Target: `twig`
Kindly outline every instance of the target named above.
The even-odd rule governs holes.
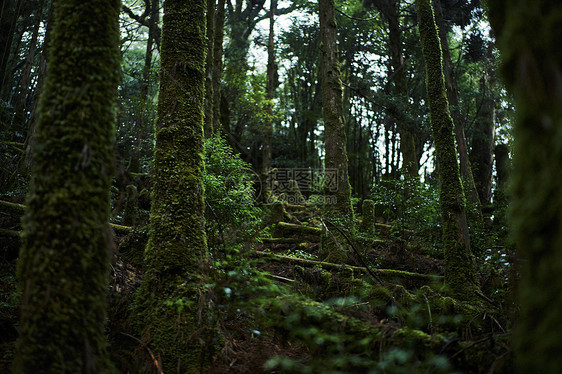
[[[360,21],[370,21],[377,20],[377,16],[370,18],[367,19],[359,18],[352,16],[348,15],[339,9],[337,8],[335,8],[336,11],[346,17],[353,20]]]
[[[382,281],[380,279],[370,268],[366,263],[363,257],[354,245],[346,234],[336,225],[332,222],[326,219],[325,221],[331,225],[340,233],[341,233],[350,245],[358,257],[360,261],[363,266],[367,271],[379,284],[383,285]]]
[[[483,294],[478,291],[474,291],[475,295],[479,297],[493,306],[493,307],[498,308],[497,304],[492,300]]]
[[[503,333],[505,334],[495,335],[497,336],[491,335],[489,336],[475,341],[463,348],[451,356],[450,359],[454,358],[463,352],[478,344],[485,342],[492,339],[511,335],[511,333]]]
[[[295,280],[287,278],[280,276],[275,275],[270,273],[269,273],[266,275],[274,279],[289,283],[295,282]]]

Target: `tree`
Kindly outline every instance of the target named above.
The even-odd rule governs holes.
[[[474,299],[475,293],[479,287],[472,258],[466,218],[464,194],[460,178],[453,132],[454,126],[449,110],[444,79],[441,47],[436,25],[432,6],[429,0],[416,0],[420,37],[425,63],[427,92],[440,184],[440,199],[445,260],[445,281],[456,296],[462,299]]]
[[[320,66],[322,90],[322,102],[324,122],[325,158],[325,167],[328,173],[334,172],[337,179],[334,194],[336,200],[334,204],[327,203],[325,209],[345,220],[351,221],[353,214],[351,202],[351,190],[348,175],[348,161],[346,147],[346,137],[344,123],[342,101],[342,87],[336,39],[336,22],[334,16],[334,0],[319,0],[320,29],[321,49]]]
[[[394,85],[392,90],[393,94],[397,96],[403,107],[407,107],[409,96],[407,82],[407,73],[406,66],[402,52],[403,48],[402,38],[398,12],[400,2],[395,0],[387,0],[381,3],[380,8],[388,23],[389,31],[390,64],[391,68],[389,74]],[[403,165],[404,173],[409,177],[417,177],[419,168],[414,136],[414,129],[409,127],[413,125],[406,121],[397,121],[393,118],[397,124],[398,131],[400,135],[400,149],[403,159]]]
[[[225,0],[217,0],[217,5],[215,14],[214,25],[213,56],[212,84],[213,102],[213,128],[215,132],[221,129],[221,80],[222,71],[224,27],[225,17]]]
[[[112,237],[108,224],[109,212],[109,190],[111,185],[117,88],[120,78],[120,61],[118,20],[120,5],[118,0],[95,0],[87,2],[72,0],[54,0],[54,22],[49,49],[49,66],[39,109],[40,120],[36,130],[32,166],[32,186],[27,198],[27,208],[23,221],[23,243],[18,264],[18,276],[23,293],[19,335],[14,369],[15,373],[59,373],[63,372],[84,373],[112,372],[112,367],[106,349],[104,326]]]
[[[560,316],[562,312],[562,283],[558,281],[562,268],[562,197],[560,193],[560,177],[562,170],[562,94],[562,53],[560,49],[562,35],[559,31],[562,24],[562,6],[559,2],[522,0],[514,1],[495,0],[489,2],[489,16],[502,57],[501,72],[508,89],[514,94],[516,100],[517,118],[514,128],[514,152],[511,186],[511,228],[521,262],[518,295],[520,311],[513,336],[515,355],[520,372],[557,373],[562,365],[562,357],[558,354],[562,348],[562,341],[559,336]]]
[[[197,279],[202,273],[207,256],[207,247],[204,227],[203,182],[203,113],[205,93],[205,52],[207,43],[205,33],[205,21],[206,1],[165,0],[162,32],[160,86],[156,138],[149,240],[145,254],[145,273],[137,301],[138,321],[143,329],[143,337],[149,340],[152,348],[162,359],[164,372],[175,372],[190,373],[199,371],[203,349],[199,339],[198,300]]]
[[[215,18],[216,0],[207,0],[206,22],[207,28],[206,34],[207,38],[206,70],[205,79],[205,88],[206,92],[205,97],[205,106],[204,110],[205,114],[205,122],[204,129],[206,138],[209,138],[215,130],[213,126],[214,121],[213,116],[214,105],[213,101],[215,97],[213,92],[214,86],[213,84],[215,69],[213,64],[215,60],[214,55],[215,50],[214,46],[215,40]],[[219,31],[223,32],[221,26],[219,26]]]
[[[457,80],[454,76],[453,65],[447,36],[450,26],[445,23],[445,7],[440,0],[432,0],[436,9],[435,18],[438,29],[442,52],[445,79],[445,83],[447,88],[447,95],[449,102],[453,108],[452,114],[456,143],[459,156],[460,169],[460,173],[466,186],[465,189],[470,198],[472,203],[476,208],[476,217],[469,217],[482,222],[481,209],[481,203],[475,183],[473,172],[470,163],[467,143],[465,133],[464,119],[460,112],[459,106],[460,102]],[[467,3],[463,6],[449,5],[451,12],[456,12],[459,14],[449,14],[451,19],[461,26],[465,26],[466,20],[468,17],[462,16],[462,13],[469,14],[472,9],[473,3]]]
[[[266,174],[271,167],[272,149],[273,125],[273,101],[276,79],[275,48],[275,35],[274,30],[275,12],[277,5],[277,0],[271,0],[270,19],[270,25],[268,43],[267,81],[266,84],[266,101],[267,99],[266,115],[263,146],[262,172]]]
[[[475,131],[472,140],[472,147],[469,155],[473,171],[474,181],[480,202],[484,205],[490,204],[492,192],[492,180],[495,132],[495,101],[491,93],[491,76],[481,78],[480,86],[481,96],[475,123]]]

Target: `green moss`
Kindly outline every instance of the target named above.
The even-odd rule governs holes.
[[[138,208],[138,201],[139,195],[137,189],[135,185],[128,185],[126,188],[127,193],[127,197],[125,205],[123,220],[123,224],[130,226],[134,226],[136,223],[139,215]]]
[[[164,372],[176,372],[179,365],[181,373],[199,372],[204,354],[204,348],[199,339],[202,332],[200,326],[204,324],[197,315],[198,307],[186,307],[181,311],[166,306],[167,302],[183,299],[193,306],[199,305],[197,281],[204,270],[207,254],[206,238],[204,229],[203,178],[203,118],[205,45],[205,1],[201,0],[187,3],[179,0],[165,0],[164,7],[161,53],[161,71],[156,134],[154,183],[152,193],[149,239],[145,256],[145,273],[136,304],[137,326],[142,326],[142,337],[150,342],[152,350],[162,358]],[[186,280],[194,283],[185,286]]]
[[[120,62],[118,21],[120,2],[116,0],[86,2],[71,0],[53,1],[53,28],[50,36],[48,69],[39,107],[39,117],[32,157],[32,185],[27,198],[27,208],[23,220],[23,244],[18,265],[18,277],[23,294],[18,344],[14,367],[16,373],[40,372],[45,373],[105,373],[114,371],[107,354],[104,330],[111,241],[111,230],[107,224],[109,217],[109,195],[112,172],[115,115],[117,88],[120,78]]]
[[[365,199],[362,204],[362,214],[363,218],[360,226],[360,230],[365,233],[369,234],[373,234],[375,230],[374,224],[375,222],[375,206],[374,201],[369,199]]]
[[[510,218],[521,266],[521,275],[518,294],[520,316],[514,332],[514,346],[520,372],[555,373],[562,367],[562,341],[559,336],[560,316],[562,312],[562,283],[556,280],[562,270],[562,201],[560,193],[560,177],[562,169],[562,86],[560,78],[562,74],[562,35],[559,31],[562,23],[562,7],[559,2],[539,0],[535,1],[512,1],[489,1],[490,20],[498,40],[498,45],[502,54],[502,71],[506,85],[516,99],[517,119],[514,129],[514,153],[511,193],[512,197]]]
[[[433,12],[430,0],[416,0],[416,7],[418,14],[420,36],[426,69],[426,83],[433,135],[440,182],[440,199],[445,261],[445,281],[450,287],[456,297],[469,300],[475,299],[475,291],[479,290],[479,283],[477,279],[471,252],[466,219],[464,192],[460,178],[453,130],[454,126],[449,109],[443,73],[442,52]]]
[[[405,348],[411,348],[415,350],[417,354],[425,354],[432,353],[441,349],[446,342],[443,336],[435,334],[434,335],[428,334],[420,330],[412,329],[405,327],[395,331],[392,337],[394,345]]]
[[[332,216],[338,217],[351,223],[353,218],[353,209],[351,203],[351,189],[348,176],[348,161],[346,147],[346,138],[343,113],[341,73],[339,65],[336,38],[336,24],[334,14],[334,0],[321,0],[319,4],[320,18],[320,32],[322,45],[321,50],[321,62],[323,114],[325,131],[324,137],[326,154],[325,161],[325,166],[328,173],[334,173],[335,181],[330,187],[325,187],[325,195],[333,198],[326,198],[325,209],[330,212]]]

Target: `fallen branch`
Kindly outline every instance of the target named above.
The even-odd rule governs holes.
[[[16,203],[0,200],[0,207],[2,211],[20,216],[24,214],[26,206],[22,204]],[[130,226],[126,226],[110,223],[110,225],[116,233],[121,234],[128,234],[134,229]],[[17,230],[13,232],[19,233]],[[12,230],[7,230],[10,231]]]
[[[280,222],[276,225],[276,229],[283,231],[295,231],[298,233],[306,234],[311,235],[321,235],[322,233],[322,229],[317,227],[303,226],[304,225],[293,224],[284,222]]]
[[[302,238],[261,238],[261,242],[263,243],[276,244],[296,244],[308,242],[310,242],[306,240],[302,240]]]
[[[261,251],[254,251],[254,255],[269,257],[273,260],[283,262],[295,263],[304,266],[319,266],[327,269],[340,270],[345,270],[347,269],[363,273],[367,271],[362,267],[331,263],[327,262],[304,259],[296,257],[285,256]],[[379,277],[387,279],[402,279],[409,280],[415,283],[423,283],[425,284],[443,281],[443,276],[415,273],[390,269],[373,269],[372,271]]]
[[[21,234],[21,231],[19,231],[4,229],[0,228],[0,235],[9,236],[11,237],[20,238]]]

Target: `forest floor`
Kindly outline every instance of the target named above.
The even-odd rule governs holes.
[[[442,281],[444,269],[442,254],[417,240],[416,233],[377,220],[374,231],[344,237],[334,230],[329,230],[314,207],[284,204],[282,211],[270,213],[270,224],[256,237],[237,250],[234,259],[229,255],[218,261],[209,294],[216,306],[215,321],[223,337],[207,371],[211,373],[448,373],[513,373],[512,355],[509,346],[509,331],[505,308],[483,294],[482,299],[463,302],[448,297]],[[120,372],[158,373],[151,356],[150,345],[136,337],[128,321],[131,305],[142,276],[138,247],[142,248],[146,239],[146,229],[115,237],[121,245],[112,267],[108,332],[113,356]],[[17,256],[18,240],[4,231],[2,239],[4,247],[0,269],[0,289],[2,296],[0,314],[0,371],[8,370],[17,336],[17,294],[15,284],[15,260]],[[323,244],[329,235],[337,235],[337,247],[346,254],[342,257],[325,252]],[[18,230],[3,217],[2,229]]]

